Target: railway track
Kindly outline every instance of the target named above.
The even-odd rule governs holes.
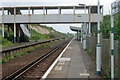
[[[45,70],[44,70],[40,72],[38,70],[40,69],[40,65],[43,65],[43,68],[46,61],[48,65],[49,63],[49,67],[51,65],[54,60],[53,61],[52,59],[50,63],[49,61],[48,63],[49,59],[53,58],[53,57],[51,57],[53,54],[54,53],[55,53],[54,56],[55,54],[57,55],[55,56],[54,57],[54,59],[59,55],[58,53],[59,53],[63,50],[65,46],[71,39],[69,39],[63,42],[63,43],[58,45],[58,46],[47,52],[47,53],[42,56],[41,56],[27,65],[18,70],[10,75],[3,79],[1,80],[29,80],[30,78],[33,79],[31,78],[40,79],[40,76],[41,78],[45,71]],[[46,69],[47,71],[48,66],[47,65]],[[61,50],[59,50],[60,49],[61,47]],[[57,49],[58,51],[57,53]],[[33,75],[34,73],[34,77]]]
[[[8,53],[8,55],[12,53],[14,54],[16,52],[21,50],[22,49],[23,49],[34,46],[39,44],[48,43],[48,42],[58,40],[63,39],[65,38],[54,38],[56,39],[52,39],[43,41],[33,42],[26,44],[18,46],[17,44],[17,46],[13,46],[2,48],[2,52],[1,50],[0,53],[2,53],[3,56],[7,55]]]

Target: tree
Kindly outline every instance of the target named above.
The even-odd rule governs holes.
[[[103,21],[102,21],[100,26],[101,26],[102,37],[106,39],[109,39],[110,38],[111,26],[111,15],[106,15],[103,17]],[[120,12],[116,14],[115,13],[114,20],[114,38],[115,40],[119,40],[120,42]],[[93,31],[93,33],[97,34],[97,26],[98,25],[94,26]]]

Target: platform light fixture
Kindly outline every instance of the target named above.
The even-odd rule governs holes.
[[[83,49],[86,50],[86,29],[84,29],[83,34]],[[80,4],[78,5],[84,7],[84,11],[85,11],[84,13],[86,14],[86,6],[85,4]],[[84,28],[87,26],[85,21],[84,26]]]

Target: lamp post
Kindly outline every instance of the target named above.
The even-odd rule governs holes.
[[[82,33],[83,30],[81,26],[81,42],[82,44],[82,39],[83,31]]]
[[[84,28],[83,33],[83,49],[86,50],[86,30]],[[78,4],[84,7],[84,11],[85,11],[84,13],[86,14],[86,6],[85,4]],[[83,27],[86,27],[86,22],[85,22]]]
[[[98,32],[97,36],[97,40],[96,53],[96,70],[98,75],[101,75],[101,49],[100,36],[100,1],[98,0],[98,31],[96,32]]]
[[[86,26],[87,25],[83,24],[83,49],[86,50]]]
[[[86,28],[87,26],[85,21],[85,29],[83,35],[84,33],[84,50],[86,50]],[[86,15],[86,5],[84,3],[85,13]]]
[[[79,31],[77,31],[77,40],[79,40]]]

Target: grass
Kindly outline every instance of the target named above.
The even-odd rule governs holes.
[[[13,42],[13,33],[11,29],[10,30],[10,41],[7,40],[7,34],[8,34],[7,30],[8,26],[5,25],[4,30],[4,34],[5,38],[4,39],[0,33],[0,46],[0,47],[4,47],[12,45],[13,44],[12,40]],[[0,32],[2,31],[2,27],[0,25]]]
[[[31,26],[38,26],[48,29],[50,33],[48,34],[43,34],[39,33],[34,30],[31,30],[30,35],[31,33],[31,38],[26,37],[25,40],[28,41],[29,41],[29,39],[32,41],[45,40],[46,39],[55,38],[66,37],[67,38],[72,36],[74,35],[61,33],[55,30],[51,27],[49,27],[37,24],[31,24]],[[8,27],[9,26],[5,25],[4,30],[5,34],[4,32],[5,36],[4,34],[5,37],[3,38],[0,34],[0,47],[4,47],[9,46],[13,44],[13,39],[14,35],[12,29],[10,29],[10,35],[9,40],[7,40],[8,32]],[[0,31],[2,31],[2,27],[0,25]]]
[[[108,74],[102,77],[105,79],[110,80],[111,78],[111,69],[109,68],[105,70],[105,73]]]
[[[4,47],[12,45],[13,43],[4,38],[0,38],[0,47]],[[1,37],[1,36],[0,35],[0,37]]]
[[[43,34],[39,33],[34,30],[31,30],[31,34],[30,32],[31,36],[30,40],[32,41],[35,40],[35,41],[42,40],[49,39],[49,35],[47,34]]]
[[[55,43],[59,41],[62,41],[60,40],[55,40],[57,41],[52,41],[49,43],[47,43],[39,44],[33,47],[29,47],[21,51],[14,54],[12,54],[8,56],[3,57],[2,60],[0,60],[1,63],[6,63],[10,60],[15,58],[16,57],[22,56],[28,53],[30,53],[39,49],[42,48],[46,47]]]
[[[2,59],[2,63],[5,63],[14,58],[14,55],[10,55],[8,56],[7,56]]]
[[[90,49],[88,49],[88,53],[92,53],[92,50]]]
[[[92,50],[87,48],[89,47],[87,46],[86,48],[88,52],[88,53],[92,53]]]

